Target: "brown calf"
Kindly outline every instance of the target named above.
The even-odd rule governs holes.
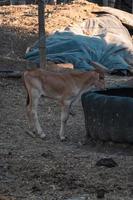
[[[72,104],[73,104],[78,100],[79,100],[82,94],[90,90],[95,86],[96,88],[105,89],[104,77],[104,73],[106,69],[101,65],[97,63],[93,62],[92,61],[92,65],[95,67],[95,71],[83,72],[78,71],[80,72],[74,71],[61,73],[52,72],[41,69],[37,69],[29,70],[24,72],[24,82],[28,93],[27,110],[30,128],[32,128],[32,132],[29,133],[33,136],[36,136],[32,133],[36,133],[42,138],[46,137],[45,136],[38,120],[37,109],[39,98],[42,96],[53,99],[57,100],[60,104],[61,108],[61,124],[60,131],[59,135],[61,140],[65,140],[65,128],[67,120],[68,120]]]

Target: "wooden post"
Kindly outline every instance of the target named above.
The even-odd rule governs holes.
[[[103,0],[103,5],[105,6],[109,6],[114,8],[115,6],[115,0]]]
[[[45,0],[39,0],[38,3],[38,15],[39,31],[39,43],[40,59],[40,66],[41,68],[45,68],[46,66],[46,49],[45,34]]]
[[[108,0],[103,0],[103,4],[104,6],[108,6]]]
[[[115,7],[115,0],[110,0],[110,2],[109,6],[113,8]]]

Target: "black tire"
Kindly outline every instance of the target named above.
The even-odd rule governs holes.
[[[85,118],[85,123],[87,135],[95,139],[95,140],[99,139],[105,141],[111,141],[125,143],[133,143],[133,88],[112,88],[114,89],[109,89],[105,91],[89,92],[82,95],[82,104],[84,112]]]

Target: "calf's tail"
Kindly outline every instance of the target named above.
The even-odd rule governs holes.
[[[26,105],[27,107],[29,104],[30,100],[27,86],[26,82],[27,72],[28,71],[24,72],[22,77],[24,85],[25,88],[27,92]]]

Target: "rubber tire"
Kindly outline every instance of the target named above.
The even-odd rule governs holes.
[[[133,88],[115,88],[102,92],[89,92],[82,95],[82,104],[84,112],[85,120],[85,124],[87,136],[94,138],[96,140],[111,141],[123,143],[133,143]]]

